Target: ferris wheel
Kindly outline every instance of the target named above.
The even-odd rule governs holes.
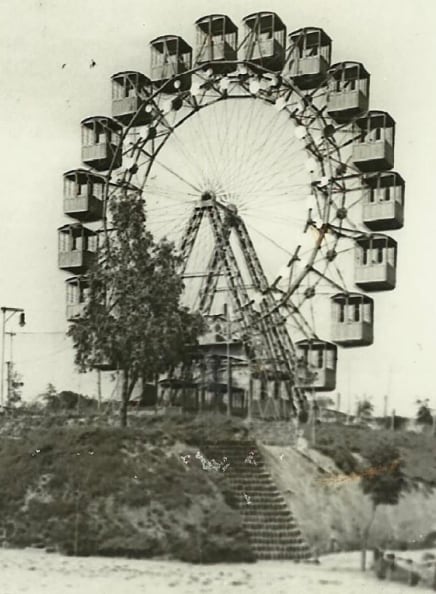
[[[67,279],[68,317],[79,316],[86,298],[86,270],[95,256],[98,231],[105,222],[107,201],[124,187],[144,197],[148,224],[155,237],[173,239],[183,256],[184,302],[213,320],[212,337],[226,308],[226,338],[238,359],[236,343],[243,345],[251,382],[258,382],[256,402],[263,413],[269,406],[279,416],[287,416],[305,407],[307,387],[316,392],[336,389],[337,348],[370,346],[374,338],[374,302],[371,293],[396,288],[397,243],[387,232],[403,227],[405,183],[394,170],[395,121],[387,112],[369,109],[370,75],[361,63],[348,61],[331,64],[332,41],[321,28],[309,27],[287,33],[285,23],[273,12],[261,12],[244,17],[242,35],[229,17],[217,13],[196,20],[196,51],[178,35],[164,35],[151,41],[151,77],[135,71],[120,72],[112,76],[112,116],[94,116],[82,121],[82,161],[87,167],[64,173],[64,212],[78,221],[59,228],[59,267],[75,275]],[[215,368],[215,381],[221,371]]]

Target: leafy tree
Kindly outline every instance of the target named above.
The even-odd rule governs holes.
[[[433,426],[433,416],[429,404],[429,399],[422,400],[418,399],[416,403],[418,407],[416,418],[417,424]]]
[[[46,409],[54,411],[68,411],[95,408],[97,407],[97,401],[94,399],[75,392],[70,390],[62,390],[60,392],[50,396],[50,398],[46,398]]]
[[[362,550],[361,567],[363,571],[366,569],[366,553],[370,529],[374,520],[378,505],[396,505],[407,486],[407,482],[403,471],[404,463],[398,450],[392,443],[386,441],[374,444],[370,443],[362,452],[363,457],[368,461],[368,467],[361,473],[360,486],[364,494],[368,495],[370,499],[372,508],[369,520],[362,533]]]
[[[374,411],[374,406],[372,402],[367,398],[363,398],[358,402],[357,407],[357,417],[367,419],[371,417]]]
[[[89,290],[87,304],[83,315],[71,324],[68,333],[72,338],[75,349],[75,361],[81,371],[86,371],[108,362],[122,374],[121,415],[121,425],[127,425],[127,406],[134,388],[139,378],[153,382],[158,375],[188,360],[190,356],[190,350],[186,345],[195,345],[199,336],[204,330],[204,322],[199,314],[191,313],[180,304],[184,281],[177,272],[182,260],[171,243],[165,240],[156,242],[146,227],[144,201],[134,194],[124,194],[112,198],[109,204],[113,228],[110,232],[110,241],[104,241],[99,250],[99,257],[88,273]]]
[[[57,398],[58,393],[56,388],[52,383],[48,383],[45,389],[42,393],[37,396],[37,398],[43,400],[45,405],[50,405],[50,404],[53,400]]]

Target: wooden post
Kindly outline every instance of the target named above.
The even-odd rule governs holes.
[[[250,372],[249,383],[248,392],[247,413],[247,417],[251,422],[252,416],[252,409],[253,389],[253,380]]]
[[[101,370],[99,369],[97,369],[97,388],[98,406],[98,410],[100,413],[101,407],[102,394],[101,387]]]
[[[388,580],[390,581],[394,578],[393,577],[395,566],[395,555],[392,553],[386,555],[387,559],[387,571],[386,575]]]
[[[311,405],[312,403],[311,418],[311,435],[312,447],[314,447],[316,443],[316,406],[315,395],[315,391],[316,390],[312,389],[312,399]]]
[[[232,369],[230,352],[231,330],[231,324],[228,305],[224,303],[224,313],[226,320],[226,356],[227,384],[227,415],[231,417],[232,409]]]
[[[159,378],[158,374],[156,374],[154,379],[155,393],[156,398],[155,400],[154,409],[154,413],[157,414],[159,399],[160,394],[159,393]]]

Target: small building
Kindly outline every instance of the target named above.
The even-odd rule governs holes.
[[[369,296],[358,293],[338,293],[331,298],[332,302],[332,341],[344,347],[353,347],[366,346],[373,343],[374,323],[374,306],[373,301]]]
[[[273,12],[261,12],[251,14],[243,19],[245,30],[244,41],[242,45],[242,57],[253,64],[269,70],[277,72],[282,70],[285,62],[286,26],[277,14]]]
[[[68,271],[74,274],[84,274],[95,260],[97,248],[97,233],[83,226],[79,223],[74,224],[68,224],[63,226],[58,229],[58,236],[59,240],[58,247],[58,264],[60,269]]]
[[[331,39],[322,29],[314,27],[306,27],[293,32],[289,36],[289,40],[292,48],[290,56],[289,67],[289,75],[300,89],[314,89],[324,81],[331,62]]]
[[[319,420],[324,423],[338,423],[345,424],[349,418],[348,414],[334,409],[319,407],[318,416]]]
[[[362,172],[377,172],[391,169],[394,165],[395,122],[389,114],[383,111],[369,111],[363,118],[359,118],[355,123],[355,127],[359,132],[358,140],[353,145],[352,156],[352,160],[355,166]]]
[[[404,206],[405,184],[404,180],[398,173],[391,171],[365,176],[364,180],[363,199],[363,223],[370,229],[376,231],[381,231],[401,228],[404,223]]]
[[[372,234],[368,235],[362,235],[355,240],[356,245],[355,250],[355,284],[360,288],[366,291],[372,291],[391,290],[395,288],[396,284],[397,244],[395,240],[388,236],[380,234]]]
[[[82,161],[87,165],[99,171],[108,171],[114,169],[118,169],[122,163],[122,125],[110,117],[102,116],[92,116],[81,121],[82,135]]]
[[[357,62],[342,62],[331,66],[328,72],[329,79],[328,86],[328,93],[327,112],[336,122],[341,123],[349,122],[354,118],[368,111],[369,99],[370,75],[362,64]]]
[[[112,87],[112,114],[113,118],[125,125],[139,126],[148,124],[153,119],[152,106],[145,100],[151,93],[152,84],[149,78],[140,72],[132,71],[126,71],[115,74],[111,77]]]
[[[238,35],[238,28],[228,16],[220,14],[213,14],[201,18],[196,21],[197,39],[196,53],[197,51],[196,63],[200,65],[211,67],[213,71],[221,73],[231,71],[236,68],[236,64],[234,63],[237,59]]]
[[[66,298],[67,302],[66,307],[66,317],[69,322],[80,317],[83,313],[87,300],[89,288],[89,284],[85,276],[75,276],[66,279]]]
[[[102,218],[103,212],[103,203],[106,181],[105,177],[84,169],[74,169],[63,174],[64,184],[64,192],[63,199],[64,213],[69,216],[83,222],[87,222],[96,221]]]
[[[337,346],[329,342],[317,339],[305,339],[298,341],[295,345],[298,353],[301,358],[304,365],[304,371],[307,370],[308,374],[304,373],[303,379],[298,382],[296,387],[312,389],[320,392],[334,390],[336,386]],[[307,375],[312,376],[308,378]]]
[[[191,83],[191,79],[190,75],[186,74],[191,68],[192,64],[192,47],[180,37],[175,35],[165,35],[154,39],[150,42],[151,54],[151,77],[154,84],[162,89],[166,93],[172,93],[189,89]]]

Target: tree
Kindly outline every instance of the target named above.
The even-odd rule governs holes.
[[[367,419],[371,417],[373,413],[374,409],[374,406],[372,402],[367,398],[363,398],[358,402],[357,407],[357,417],[364,418],[362,419]]]
[[[58,393],[56,388],[52,383],[48,383],[46,387],[44,392],[38,395],[37,398],[43,400],[45,405],[46,406],[50,406],[53,401],[57,399],[57,397]]]
[[[189,345],[195,346],[199,336],[205,329],[202,317],[197,313],[190,313],[180,302],[183,289],[183,281],[178,271],[182,259],[176,252],[173,244],[165,240],[156,242],[146,227],[144,201],[134,194],[124,194],[112,198],[109,203],[113,229],[109,232],[111,241],[105,240],[99,250],[99,256],[87,275],[89,288],[87,302],[83,315],[71,324],[68,333],[72,337],[75,350],[75,361],[82,372],[98,367],[103,362],[109,362],[122,376],[121,413],[121,426],[127,425],[127,405],[139,377],[144,381],[154,381],[158,375],[190,359]]]
[[[63,390],[45,399],[47,411],[70,411],[97,408],[97,400],[70,390]]]
[[[366,554],[370,529],[374,520],[378,505],[396,505],[407,486],[407,482],[403,471],[404,463],[401,458],[400,453],[392,443],[387,441],[374,444],[369,444],[361,453],[368,463],[368,467],[361,473],[360,486],[364,494],[369,496],[371,503],[371,514],[367,524],[364,529],[362,535],[362,548],[361,567],[364,572],[366,568]]]
[[[418,407],[416,418],[416,421],[418,424],[432,426],[433,424],[433,416],[429,404],[430,402],[428,398],[423,400],[417,399],[416,403]]]

